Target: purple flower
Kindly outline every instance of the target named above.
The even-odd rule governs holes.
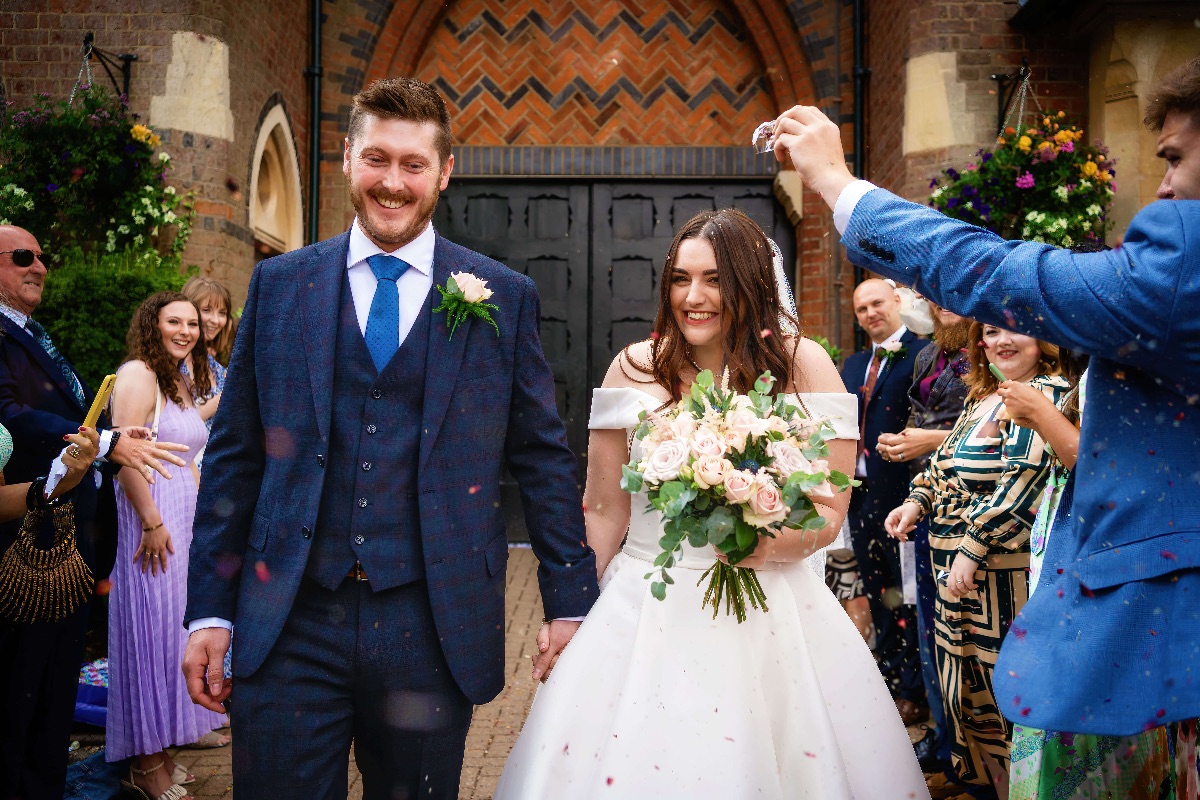
[[[57,184],[52,183],[48,183],[45,188],[46,188],[47,192],[52,193],[56,191],[59,188]]]
[[[1015,184],[1017,188],[1026,189],[1033,188],[1035,184],[1035,180],[1032,174],[1028,171],[1024,174],[1016,179]]]
[[[949,168],[945,170],[948,177],[952,180],[956,180],[960,177],[958,171],[953,168]]]
[[[993,156],[993,154],[989,152],[984,152],[981,157],[981,163],[985,163],[985,164],[991,160]]]
[[[938,187],[938,180],[935,178],[930,181],[929,186],[930,189],[934,189]]]
[[[1067,141],[1060,146],[1060,151],[1069,153],[1074,151],[1074,145],[1073,141]]]

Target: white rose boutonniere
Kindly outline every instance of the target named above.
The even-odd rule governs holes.
[[[485,321],[492,326],[499,336],[499,327],[491,315],[491,311],[498,310],[498,306],[486,302],[494,293],[485,287],[487,282],[470,273],[452,273],[445,286],[436,286],[442,297],[441,303],[434,309],[434,313],[446,311],[451,339],[458,326],[469,316],[475,316]]]
[[[908,351],[907,347],[900,340],[887,342],[879,346],[885,357],[890,357],[898,359],[905,357]]]

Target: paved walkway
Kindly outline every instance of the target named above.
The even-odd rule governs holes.
[[[530,676],[534,640],[543,615],[536,579],[536,560],[529,548],[511,548],[507,578],[506,609],[506,688],[492,703],[476,708],[466,744],[466,750],[459,800],[489,800],[533,698],[535,686]],[[215,750],[177,750],[173,756],[198,778],[189,789],[196,800],[213,800],[232,797],[232,777],[229,747]],[[351,757],[349,800],[362,800],[360,777]]]

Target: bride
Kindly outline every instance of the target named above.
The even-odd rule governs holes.
[[[588,543],[596,553],[602,593],[538,693],[497,787],[495,798],[819,798],[823,800],[929,798],[909,740],[864,640],[818,575],[802,563],[836,538],[848,505],[849,492],[815,500],[828,524],[815,535],[786,529],[777,538],[762,537],[752,557],[739,565],[756,568],[771,611],[748,610],[746,623],[700,608],[704,588],[695,584],[717,556],[712,548],[692,548],[686,543],[664,601],[653,598],[647,578],[662,534],[658,512],[645,513],[647,496],[626,494],[619,481],[641,410],[661,409],[679,400],[700,370],[729,371],[729,387],[745,393],[767,368],[810,416],[830,418],[839,437],[829,442],[831,468],[851,473],[858,434],[856,405],[822,347],[797,336],[790,295],[771,242],[752,220],[737,210],[700,213],[680,229],[667,254],[653,339],[632,345],[617,356],[593,399],[585,500]]]

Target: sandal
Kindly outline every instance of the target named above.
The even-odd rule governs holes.
[[[131,765],[128,779],[121,779],[121,786],[127,792],[146,800],[182,800],[189,796],[187,790],[181,786],[174,783],[165,791],[156,798],[150,796],[146,790],[134,783],[134,775],[144,776],[149,775],[161,768],[165,763],[165,759],[157,765],[147,770],[140,770]]]
[[[230,736],[224,736],[214,731],[210,731],[195,742],[188,744],[182,746],[186,749],[214,749],[226,747],[230,744],[231,740]]]
[[[189,785],[195,783],[196,777],[188,772],[182,765],[176,764],[172,773],[172,779],[174,783],[183,786]]]

